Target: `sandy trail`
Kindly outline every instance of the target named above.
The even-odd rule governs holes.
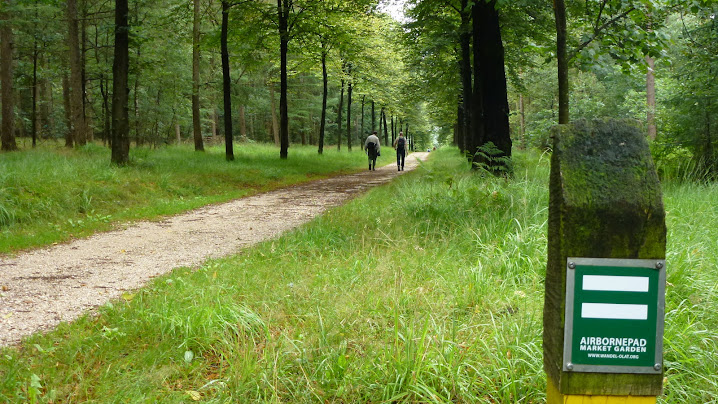
[[[243,248],[274,237],[309,221],[331,207],[339,205],[372,187],[386,183],[395,177],[413,169],[418,165],[417,159],[425,160],[428,153],[414,153],[406,158],[405,171],[398,172],[393,164],[371,171],[321,180],[202,208],[158,222],[141,222],[130,225],[124,229],[94,235],[88,238],[25,253],[15,257],[0,259],[0,346],[18,343],[22,338],[36,332],[50,330],[63,321],[72,321],[84,313],[120,296],[126,291],[139,288],[155,277],[178,267],[197,266],[206,260],[236,253]]]

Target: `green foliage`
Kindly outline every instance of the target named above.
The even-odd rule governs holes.
[[[493,174],[494,175],[507,175],[511,173],[513,164],[510,156],[506,156],[503,151],[496,146],[493,142],[489,142],[477,148],[477,150],[473,164],[474,168],[484,172]]]

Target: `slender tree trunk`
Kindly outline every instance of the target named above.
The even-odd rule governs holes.
[[[377,137],[381,139],[382,131],[382,124],[383,112],[383,108],[381,108],[380,111],[378,118],[378,130]]]
[[[457,110],[457,116],[456,143],[458,147],[460,153],[464,153],[468,150],[466,146],[466,138],[465,134],[466,129],[465,127],[466,121],[465,114],[465,110],[461,95],[458,95]]]
[[[62,78],[63,98],[63,103],[65,115],[65,120],[67,128],[65,136],[65,147],[69,148],[74,147],[74,143],[72,115],[71,107],[70,94],[70,80],[66,73],[64,73]]]
[[[73,138],[76,144],[80,146],[85,145],[87,139],[85,125],[85,119],[83,109],[83,100],[84,96],[83,91],[81,65],[81,55],[79,39],[77,7],[76,0],[67,0],[68,39],[70,66],[70,101],[71,115],[73,123]]]
[[[247,135],[246,114],[246,109],[245,107],[242,103],[239,107],[239,116],[240,130],[240,134],[242,141],[246,141],[247,139]]]
[[[343,105],[345,85],[345,80],[342,78],[341,83],[340,97],[339,99],[337,115],[337,151],[341,151],[342,124],[342,117]],[[342,69],[344,72],[344,67]]]
[[[318,154],[323,154],[324,143],[325,139],[326,117],[326,113],[328,93],[328,75],[327,71],[326,60],[327,52],[325,43],[322,43],[322,52],[321,59],[322,67],[323,87],[322,106],[320,122],[318,149]]]
[[[175,123],[175,127],[176,143],[177,145],[181,144],[181,128],[179,123]]]
[[[137,58],[136,65],[137,71],[135,75],[135,79],[133,88],[133,95],[134,93],[133,102],[134,128],[136,146],[140,146],[144,144],[143,139],[141,135],[141,125],[138,93],[139,85],[140,74],[139,69],[140,51],[140,47],[138,46],[136,54]]]
[[[225,152],[227,161],[234,161],[233,144],[233,134],[231,113],[231,82],[229,60],[227,39],[228,35],[228,16],[230,5],[228,0],[222,0],[222,15],[221,38],[221,54],[222,64],[223,86],[224,112],[225,140]]]
[[[384,133],[384,139],[385,145],[388,145],[389,144],[388,131],[387,125],[386,112],[384,108],[382,108],[382,113],[381,113],[383,121]]]
[[[649,139],[656,140],[657,134],[657,130],[655,118],[656,102],[656,93],[654,69],[655,69],[655,60],[649,56],[646,56],[646,62],[648,66],[646,77],[647,114],[647,135]]]
[[[216,141],[218,134],[219,119],[216,107],[213,107],[212,116],[212,139]]]
[[[84,121],[84,129],[86,142],[92,142],[94,139],[94,131],[92,119],[87,107],[91,102],[87,89],[86,59],[87,43],[87,22],[88,18],[87,5],[87,0],[80,0],[81,9],[80,40],[80,61],[82,104],[82,110]]]
[[[376,129],[376,125],[375,106],[375,102],[376,101],[372,100],[371,105],[371,117],[372,123],[371,128],[372,134]]]
[[[38,82],[37,75],[38,53],[38,48],[37,39],[34,39],[33,44],[33,71],[31,91],[32,91],[32,112],[31,116],[32,124],[32,147],[35,148],[37,142],[38,120],[37,108],[38,88],[37,84]]]
[[[407,121],[405,128],[405,132],[404,132],[406,137],[410,137],[412,138],[411,145],[411,150],[414,151],[414,146],[413,137],[411,137],[409,130],[409,124]]]
[[[519,116],[519,123],[520,137],[523,149],[527,149],[527,139],[525,133],[526,122],[525,119],[525,98],[523,94],[519,94],[518,104]]]
[[[351,124],[351,116],[352,96],[353,86],[351,81],[349,81],[347,91],[347,129],[346,127],[347,135],[347,141],[348,151],[351,152],[352,147]],[[351,72],[351,67],[349,67],[349,72]]]
[[[104,119],[103,132],[105,141],[111,145],[111,139],[112,135],[111,130],[111,112],[109,100],[108,88],[109,84],[108,82],[102,73],[100,73],[100,88],[101,94],[103,101],[103,111]]]
[[[292,4],[292,0],[277,0],[278,5],[279,23],[280,47],[280,159],[288,159],[289,136],[288,129],[289,124],[287,100],[287,58],[289,37],[288,26],[288,15]]]
[[[39,114],[38,121],[39,135],[42,139],[44,137],[49,133],[55,133],[55,128],[54,121],[51,116],[50,112],[54,106],[53,103],[53,97],[47,77],[43,75],[39,80]],[[40,66],[47,67],[47,63],[46,58],[41,56],[40,61]]]
[[[559,124],[569,124],[569,85],[568,66],[567,43],[567,36],[566,13],[565,4],[564,0],[554,0],[553,3],[557,37],[558,82],[559,100]]]
[[[12,151],[18,149],[14,133],[14,98],[13,75],[13,58],[14,38],[12,28],[12,17],[8,9],[13,5],[13,0],[4,0],[0,5],[0,78],[1,92],[0,101],[2,105],[2,122],[1,149],[4,151]]]
[[[200,10],[200,0],[193,0],[194,9],[193,16],[193,37],[192,68],[193,85],[192,98],[192,108],[193,130],[195,151],[204,151],[202,132],[201,128],[200,105],[200,99],[199,95],[200,89],[200,28],[201,21]]]
[[[468,6],[468,0],[462,0],[461,23],[461,31],[459,36],[461,57],[460,60],[460,72],[462,84],[463,122],[462,126],[463,130],[463,143],[468,160],[472,161],[477,148],[481,145],[482,136],[480,126],[481,116],[475,116],[476,109],[472,106],[473,97],[472,88],[471,44],[472,31],[471,26],[472,9]],[[476,39],[474,37],[474,51],[477,51]],[[474,74],[474,81],[478,80],[479,76]],[[478,68],[476,59],[474,65]]]
[[[272,128],[272,133],[275,145],[275,146],[279,147],[280,145],[279,124],[279,120],[277,114],[277,108],[275,96],[275,92],[274,85],[270,83],[269,85],[270,95],[271,108]]]
[[[111,162],[118,165],[125,165],[129,160],[129,110],[128,106],[129,92],[128,82],[129,62],[129,32],[128,15],[129,11],[128,0],[115,0],[115,38],[113,74],[112,130],[113,134]]]
[[[656,140],[657,134],[657,129],[655,120],[656,98],[655,75],[655,60],[650,55],[646,55],[647,70],[646,79],[647,111],[647,135],[649,139]],[[652,16],[650,12],[647,14],[648,24],[648,31],[652,32]]]
[[[366,95],[362,95],[361,108],[361,114],[360,133],[359,137],[360,135],[359,143],[362,150],[363,152],[364,148],[364,144],[363,140],[364,136],[364,126],[365,104],[365,99]]]

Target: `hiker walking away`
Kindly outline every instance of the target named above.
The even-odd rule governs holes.
[[[369,136],[368,136],[365,142],[365,149],[368,156],[369,166],[369,170],[375,170],[376,160],[380,153],[380,144],[378,136],[376,130]]]
[[[402,132],[400,130],[398,138],[394,141],[393,146],[396,150],[397,160],[397,167],[398,171],[404,171],[404,166],[406,154],[406,146],[407,142]]]

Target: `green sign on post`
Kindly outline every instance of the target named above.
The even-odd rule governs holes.
[[[565,329],[564,327],[564,357],[563,370],[567,372],[629,373],[656,374],[662,373],[662,343],[664,318],[665,260],[623,259],[567,258]]]

